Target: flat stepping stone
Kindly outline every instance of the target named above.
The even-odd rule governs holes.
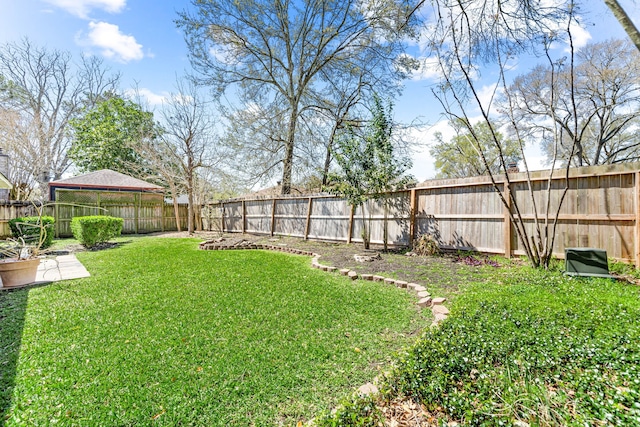
[[[436,322],[440,322],[448,317],[446,314],[438,313],[436,314],[434,314],[434,321]]]
[[[373,281],[376,282],[381,282],[385,280],[386,279],[382,276],[376,275],[373,276]]]
[[[407,286],[408,289],[414,289],[415,287],[420,286],[419,284],[415,283],[408,283]]]
[[[326,271],[330,272],[334,272],[338,269],[337,268],[332,266],[328,266]]]
[[[348,277],[353,280],[355,280],[359,277],[358,276],[357,272],[353,271],[349,271],[348,273]]]
[[[339,271],[341,275],[346,276],[349,274],[350,270],[348,269],[340,269],[340,271]]]
[[[429,297],[425,297],[421,299],[420,299],[417,304],[421,307],[426,307],[430,306],[431,302],[431,298]]]
[[[429,297],[432,295],[427,291],[422,291],[417,293],[418,298],[422,298]]]
[[[443,305],[436,305],[434,304],[432,308],[432,311],[434,315],[438,314],[442,314],[447,315],[450,313],[448,309]]]
[[[400,288],[407,288],[407,284],[409,284],[405,281],[399,280],[396,280],[395,283],[396,286]]]
[[[427,289],[423,286],[419,285],[416,286],[415,285],[413,289],[417,292],[427,291],[425,290]]]
[[[389,278],[385,278],[384,281],[385,284],[393,284],[391,285],[395,284],[395,279]]]
[[[378,393],[378,387],[373,384],[369,382],[363,385],[358,388],[358,393],[365,396],[368,395]]]
[[[366,280],[372,281],[374,276],[371,274],[361,274],[360,277],[361,279]]]
[[[435,305],[439,305],[443,304],[446,300],[447,299],[443,297],[433,298],[433,304]]]

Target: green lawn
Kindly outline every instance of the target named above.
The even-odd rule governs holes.
[[[415,341],[414,334],[429,322],[415,307],[415,298],[405,291],[371,282],[355,281],[311,269],[309,258],[261,251],[198,251],[195,239],[132,238],[120,247],[104,251],[79,253],[78,257],[92,274],[90,278],[21,290],[0,292],[0,418],[7,426],[26,425],[130,426],[135,425],[292,425],[332,406],[356,387],[372,379],[395,352]]]

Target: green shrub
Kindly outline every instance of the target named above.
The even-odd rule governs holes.
[[[382,425],[384,417],[379,408],[377,408],[375,400],[371,395],[363,395],[355,394],[350,397],[342,401],[340,405],[335,411],[321,415],[315,422],[316,427],[374,427]]]
[[[74,217],[71,222],[71,228],[74,238],[87,247],[95,246],[96,244],[106,242],[115,237],[120,235],[123,225],[123,219],[109,216],[87,216],[83,217]]]
[[[42,243],[40,246],[41,249],[46,249],[52,245],[54,236],[54,227],[55,219],[50,216],[32,216],[28,217],[21,217],[9,220],[9,225],[14,238],[22,238],[25,242],[33,244],[38,244],[40,237],[41,231],[44,230],[44,234]]]

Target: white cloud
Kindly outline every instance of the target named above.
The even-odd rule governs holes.
[[[409,134],[408,138],[416,143],[420,148],[414,151],[412,157],[413,167],[407,172],[413,175],[419,182],[434,178],[436,173],[435,166],[435,161],[429,152],[430,147],[436,142],[435,134],[439,131],[442,135],[444,140],[449,141],[455,135],[455,131],[449,124],[447,120],[440,120],[432,126],[412,129]]]
[[[133,36],[123,34],[117,25],[111,24],[104,22],[89,22],[89,32],[86,39],[82,41],[82,44],[87,44],[99,48],[104,56],[110,59],[125,63],[134,60],[140,60],[145,56],[142,49],[142,45],[138,43]]]
[[[497,83],[483,86],[478,90],[478,97],[485,111],[494,112],[492,107],[494,107],[498,97],[504,91],[501,87],[497,89]]]
[[[574,49],[578,50],[587,45],[589,41],[592,37],[590,33],[581,25],[572,20],[570,28],[572,38],[574,47]],[[567,46],[566,52],[570,50]]]
[[[118,13],[122,11],[126,5],[126,0],[44,0],[48,3],[58,7],[72,14],[84,19],[88,19],[88,13],[93,9],[100,9],[110,13]]]
[[[144,99],[151,106],[157,106],[161,105],[167,101],[169,97],[168,93],[160,94],[155,93],[149,89],[145,88],[138,88],[138,89],[127,91],[127,95],[133,98],[140,97]]]
[[[418,70],[412,73],[411,78],[413,80],[421,81],[424,80],[435,80],[440,78],[441,74],[440,70],[439,59],[435,57],[430,57],[424,58],[418,58],[420,65]]]

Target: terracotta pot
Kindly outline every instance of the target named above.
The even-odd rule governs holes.
[[[36,258],[32,259],[19,260],[9,259],[0,260],[0,278],[2,281],[2,288],[14,287],[21,286],[35,282],[40,259]]]

